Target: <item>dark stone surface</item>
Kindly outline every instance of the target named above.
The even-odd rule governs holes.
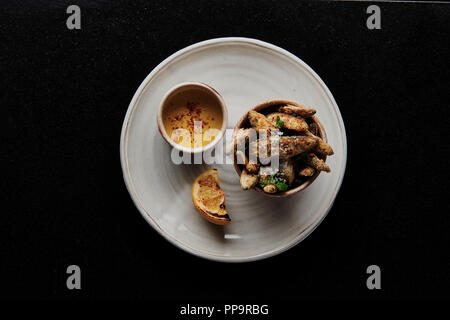
[[[6,298],[45,298],[83,299],[112,298],[177,300],[183,302],[225,300],[267,302],[279,299],[303,300],[312,298],[361,299],[447,297],[450,283],[448,178],[449,64],[450,4],[428,4],[380,3],[383,29],[371,31],[366,28],[367,3],[349,2],[243,1],[97,1],[67,1],[25,1],[3,5],[0,11],[0,102],[4,129],[2,157],[4,162],[2,183],[3,201],[0,227],[1,295]],[[134,207],[123,182],[119,156],[120,131],[129,102],[142,80],[162,60],[177,50],[199,41],[222,36],[242,36],[260,39],[285,48],[305,61],[320,75],[332,92],[342,112],[348,135],[348,164],[343,186],[329,215],[315,232],[298,246],[278,256],[259,262],[243,264],[221,264],[194,257],[172,246],[149,226]],[[66,266],[77,263],[82,269],[82,291],[66,290]],[[382,291],[369,291],[366,287],[366,267],[375,263],[382,268]],[[67,30],[65,7],[76,2],[82,9],[82,30]],[[206,276],[212,272],[223,275],[216,280]]]

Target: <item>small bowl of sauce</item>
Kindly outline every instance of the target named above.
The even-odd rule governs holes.
[[[220,141],[223,136],[227,126],[228,119],[226,106],[220,94],[214,89],[206,84],[194,82],[186,82],[178,85],[169,90],[165,95],[161,101],[157,118],[158,127],[161,134],[165,141],[175,148],[181,151],[191,153],[203,152],[212,148]]]

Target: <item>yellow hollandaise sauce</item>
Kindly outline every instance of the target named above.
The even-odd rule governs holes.
[[[197,148],[205,146],[212,142],[219,133],[222,127],[223,117],[222,110],[218,101],[213,97],[205,92],[198,90],[188,90],[179,93],[170,99],[164,109],[162,116],[163,124],[166,132],[171,139],[176,143],[184,147],[191,148]]]

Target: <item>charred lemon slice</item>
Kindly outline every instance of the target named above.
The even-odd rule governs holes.
[[[218,225],[227,225],[231,220],[225,208],[225,196],[223,191],[220,187],[218,173],[217,169],[210,169],[199,175],[194,182],[192,188],[192,197],[193,203],[198,212],[206,219],[211,222]]]

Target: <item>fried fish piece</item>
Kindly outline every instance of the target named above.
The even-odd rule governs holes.
[[[239,145],[243,143],[249,139],[249,137],[252,133],[252,129],[251,128],[243,129],[242,128],[238,130],[235,137],[236,144]]]
[[[317,157],[318,156],[313,153],[309,153],[309,154],[305,156],[304,160],[306,164],[310,166],[319,171],[321,171],[330,172],[331,170],[327,164],[321,159]]]
[[[303,165],[299,168],[298,173],[300,176],[309,177],[315,174],[315,169],[310,166],[306,165]]]
[[[262,114],[258,112],[252,110],[248,112],[248,118],[250,123],[253,128],[258,130],[263,129],[277,129],[277,126],[273,124]]]
[[[256,140],[249,143],[249,157],[253,159],[259,159],[259,161],[265,163],[265,160],[271,156],[271,148],[272,144],[275,140],[271,137],[270,138],[260,139]]]
[[[250,143],[250,155],[261,157],[271,157],[272,145],[277,152],[278,150],[279,157],[283,159],[287,159],[304,152],[313,149],[317,144],[317,140],[315,137],[303,136],[285,136],[280,137],[272,137],[269,139],[259,139],[255,141]]]
[[[294,166],[294,162],[290,159],[286,160],[281,160],[279,164],[279,171],[281,176],[286,180],[288,185],[291,185],[293,182],[295,177]]]
[[[241,187],[243,190],[247,190],[253,188],[256,184],[258,182],[258,178],[257,174],[254,174],[250,173],[245,169],[244,169],[241,174],[240,179],[240,183]]]
[[[309,131],[306,131],[305,134],[311,137],[315,137],[317,140],[317,144],[314,148],[314,151],[321,155],[332,155],[335,153],[334,152],[331,146],[320,138]]]
[[[238,164],[243,164],[249,173],[257,173],[260,166],[260,164],[256,162],[252,161],[250,161],[243,151],[239,150],[237,151],[236,152],[236,159]]]
[[[312,108],[303,106],[297,106],[287,105],[279,108],[279,111],[288,114],[295,114],[304,118],[307,118],[313,116],[316,112],[316,110]]]
[[[317,145],[317,139],[313,137],[305,136],[287,136],[279,138],[279,154],[282,159],[287,159],[292,157],[296,155],[312,149]]]
[[[256,162],[255,162],[249,160],[245,167],[249,171],[247,172],[254,173],[258,172],[258,170],[260,166],[260,164]]]
[[[272,113],[268,115],[267,114],[267,119],[277,127],[277,123],[282,123],[277,121],[279,120],[282,121],[283,126],[279,129],[284,128],[301,132],[304,132],[308,130],[308,125],[305,121],[304,119],[295,117],[294,116],[283,113],[275,112],[277,113]]]
[[[274,184],[271,184],[264,186],[263,191],[267,193],[276,193],[278,191],[276,185]]]
[[[269,137],[273,134],[274,136],[276,132],[279,132],[279,130],[273,129],[274,130],[260,129],[259,130],[252,128],[245,128],[247,129],[240,128],[233,137],[231,143],[227,145],[226,154],[231,155],[235,151],[244,143],[255,140],[259,137],[265,136]]]
[[[320,154],[323,155],[333,155],[334,153],[333,149],[332,148],[328,143],[324,142],[321,138],[317,137],[318,141],[318,142],[315,148],[314,149],[315,152]]]
[[[246,165],[247,161],[248,163],[248,159],[247,157],[244,153],[243,151],[239,150],[237,151],[236,152],[236,162],[237,164],[241,164]]]
[[[248,141],[253,129],[249,128],[246,129],[240,128],[233,137],[233,138],[231,142],[227,147],[226,154],[231,155],[237,148],[239,146],[247,141]]]

